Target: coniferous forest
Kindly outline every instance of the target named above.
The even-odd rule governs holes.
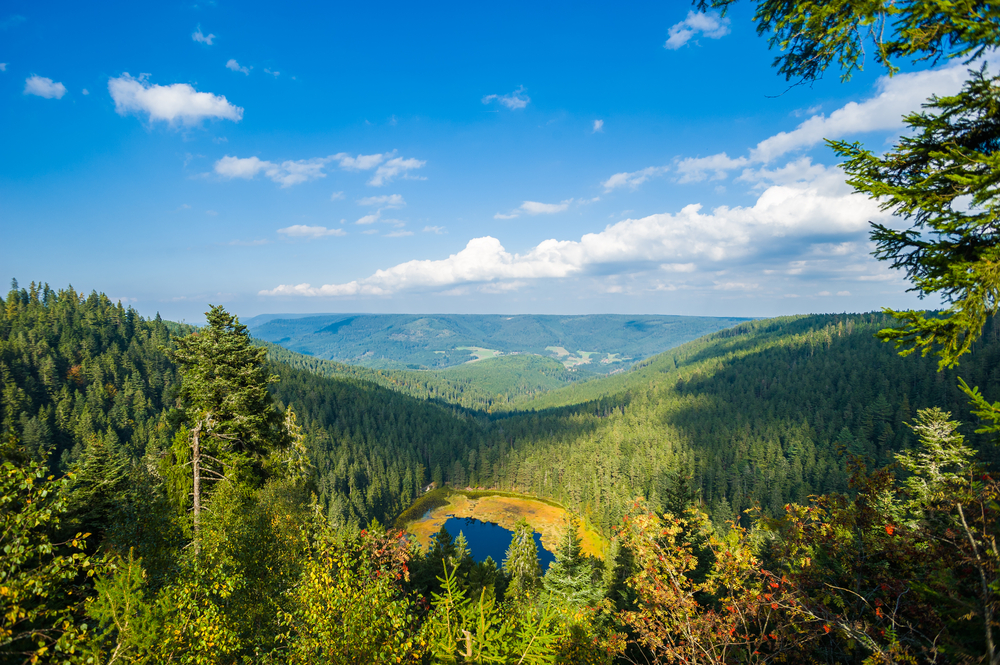
[[[833,142],[851,186],[910,224],[909,229],[872,225],[875,256],[901,271],[919,294],[943,298],[943,310],[793,316],[743,322],[642,361],[622,373],[584,382],[518,383],[508,364],[491,381],[346,365],[310,358],[255,339],[233,313],[211,304],[199,327],[143,317],[100,293],[14,281],[0,309],[0,663],[1000,663],[1000,449],[1000,285],[997,192],[1000,80],[984,69],[971,71],[959,95],[931,99],[890,152],[879,156],[856,144]],[[891,14],[892,28],[878,35],[878,62],[891,68],[893,58],[968,57],[999,45],[998,10],[992,3],[845,3],[838,14],[816,3],[758,3],[756,21],[782,50],[775,64],[791,80],[815,80],[833,62],[849,71],[861,57],[851,33]],[[442,529],[426,550],[405,539],[397,520],[431,485],[509,491],[558,502],[572,512],[549,568],[542,572],[530,524],[519,522],[502,561],[473,561],[465,536]],[[598,530],[609,543],[602,559],[584,555],[576,526],[582,520]],[[726,8],[730,0],[703,0],[699,8]]]

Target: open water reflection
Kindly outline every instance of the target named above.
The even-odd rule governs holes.
[[[453,538],[457,538],[460,532],[464,533],[473,559],[478,562],[484,561],[489,555],[500,568],[512,539],[513,532],[493,523],[484,522],[474,518],[449,517],[443,525]],[[534,537],[541,567],[543,574],[555,559],[554,555],[542,547],[540,535],[536,530]]]

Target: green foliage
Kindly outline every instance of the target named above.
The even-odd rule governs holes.
[[[417,617],[413,601],[405,595],[403,585],[406,575],[407,552],[400,534],[375,529],[354,534],[334,532],[322,523],[317,523],[298,583],[289,592],[285,607],[279,614],[283,632],[279,635],[281,663],[306,663],[359,664],[398,662],[419,662],[425,650],[424,641],[417,632]]]
[[[63,541],[57,541],[54,536],[67,509],[65,494],[71,478],[53,479],[42,464],[24,456],[23,450],[16,450],[13,438],[0,447],[0,599],[0,661],[26,663],[49,662],[88,663],[87,642],[91,634],[83,612],[86,601],[92,593],[90,578],[94,571],[94,564],[83,550],[90,533],[79,533]]]
[[[263,456],[282,439],[281,416],[273,407],[268,385],[279,378],[271,375],[266,364],[266,350],[252,344],[245,326],[221,306],[213,306],[206,314],[207,326],[185,337],[175,339],[171,357],[177,364],[183,381],[179,395],[183,406],[183,417],[190,427],[207,418],[211,421],[210,432],[212,439],[223,443],[217,444],[226,458],[243,458],[244,464]]]
[[[144,320],[132,309],[113,304],[106,296],[95,292],[86,297],[69,288],[55,292],[46,285],[32,283],[29,289],[17,289],[15,285],[0,308],[0,430],[15,434],[36,461],[47,456],[53,469],[67,470],[82,455],[88,441],[100,439],[112,447],[121,447],[130,458],[139,458],[147,451],[167,447],[172,433],[165,413],[177,384],[176,368],[158,349],[169,341],[168,327],[160,319]]]
[[[984,0],[961,0],[950,2],[935,0],[837,0],[822,2],[811,0],[757,0],[755,18],[759,35],[770,33],[769,46],[782,52],[773,62],[787,79],[816,80],[834,63],[843,71],[842,79],[849,79],[854,69],[863,69],[867,52],[872,50],[876,64],[884,66],[891,73],[898,71],[891,61],[897,57],[936,61],[943,57],[975,57],[1000,44],[1000,12],[994,3]],[[697,0],[698,9],[720,8],[724,11],[738,0]]]
[[[511,580],[508,593],[517,600],[523,600],[528,597],[533,596],[540,583],[541,570],[538,555],[537,546],[534,539],[534,530],[526,520],[522,519],[515,525],[511,542],[506,552],[502,567]]]
[[[892,313],[905,327],[881,331],[880,337],[905,347],[904,355],[919,349],[925,355],[933,350],[940,358],[940,367],[953,367],[979,336],[987,319],[995,314],[1000,306],[1000,245],[997,190],[1000,172],[1000,78],[987,76],[985,68],[973,73],[958,95],[931,98],[924,106],[928,111],[908,115],[905,120],[911,130],[891,152],[879,157],[856,143],[831,142],[836,152],[847,159],[844,168],[850,177],[848,182],[857,190],[879,199],[880,207],[912,222],[909,229],[898,231],[877,223],[871,235],[876,244],[875,256],[904,271],[920,296],[939,294],[951,304],[945,312],[931,315],[911,310]]]
[[[430,652],[438,663],[515,663],[534,664],[555,662],[561,630],[552,607],[548,604],[541,606],[522,604],[512,607],[504,607],[484,589],[478,593],[478,600],[471,600],[457,579],[454,568],[444,564],[442,577],[438,577],[443,592],[434,594],[433,608],[424,629]]]
[[[578,519],[567,520],[564,534],[555,552],[555,561],[550,564],[542,580],[545,591],[564,607],[579,608],[597,606],[606,594],[602,579],[603,566],[599,566],[599,561],[583,555],[578,531],[580,527]]]

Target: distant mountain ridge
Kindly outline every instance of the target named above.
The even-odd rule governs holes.
[[[244,321],[255,337],[299,353],[346,363],[384,369],[441,369],[503,354],[530,353],[559,360],[568,370],[597,374],[606,374],[710,333],[749,320],[735,317],[697,317],[666,315],[471,315],[437,314],[429,315],[345,313],[341,314],[301,315],[264,314]]]

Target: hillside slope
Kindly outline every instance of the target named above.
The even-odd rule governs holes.
[[[330,314],[307,317],[274,318],[281,315],[262,315],[246,322],[255,337],[307,355],[377,368],[400,369],[442,369],[495,353],[529,353],[554,358],[572,370],[587,373],[605,374],[710,332],[728,327],[745,320],[740,318],[598,315],[576,316],[517,315],[439,315]]]

